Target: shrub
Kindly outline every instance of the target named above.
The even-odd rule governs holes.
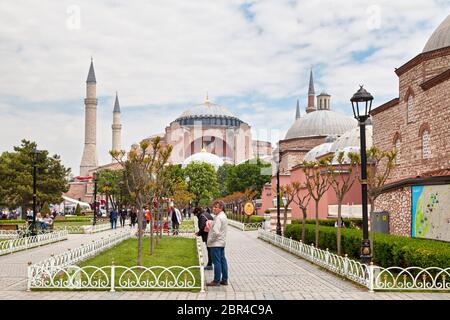
[[[361,229],[362,227],[362,219],[346,218],[341,219],[344,223],[346,228],[357,229]],[[335,223],[337,219],[319,219],[319,225],[325,226],[329,226],[334,227]],[[307,224],[314,224],[315,226],[316,221],[315,219],[306,219],[305,222]],[[302,220],[300,219],[294,219],[293,221],[292,219],[292,224],[302,224]]]
[[[258,223],[263,222],[265,221],[264,217],[256,216],[251,216],[250,219],[251,223]]]
[[[79,204],[77,204],[75,211],[75,215],[78,216],[82,215],[81,214],[81,209]]]
[[[0,224],[21,224],[26,223],[26,220],[0,220]]]
[[[272,212],[268,209],[267,209],[263,212],[267,214],[271,213]]]
[[[444,242],[376,233],[374,239],[374,254],[373,259],[374,263],[382,267],[396,266],[405,268],[414,266],[423,268],[432,267],[448,268],[450,259],[450,247],[448,243]],[[342,228],[342,250],[343,254],[348,254],[349,258],[359,260],[360,245],[362,238],[362,231],[348,228]],[[323,249],[327,248],[331,251],[336,252],[336,239],[337,227],[319,226],[319,247]],[[285,237],[291,237],[295,240],[301,239],[301,225],[297,224],[287,225]],[[315,240],[315,226],[310,224],[305,225],[306,233],[305,244],[312,244]]]

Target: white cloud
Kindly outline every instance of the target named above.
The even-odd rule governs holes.
[[[185,108],[202,100],[207,90],[213,100],[223,97],[235,98],[236,105],[227,105],[232,111],[256,128],[267,127],[284,131],[289,128],[295,113],[295,99],[300,96],[300,105],[304,107],[309,68],[314,64],[317,93],[323,89],[331,94],[336,109],[349,111],[348,101],[359,83],[364,83],[379,104],[396,95],[398,84],[393,70],[420,52],[434,29],[448,15],[450,4],[442,1],[396,1],[378,0],[362,5],[360,1],[280,1],[276,0],[156,1],[44,1],[34,2],[21,0],[2,3],[0,15],[0,98],[3,104],[2,122],[5,134],[0,137],[0,150],[9,149],[23,137],[40,141],[53,152],[61,154],[64,162],[73,167],[77,174],[84,140],[84,103],[85,87],[90,55],[94,57],[99,103],[98,145],[101,163],[109,160],[107,153],[111,143],[111,114],[114,92],[118,90],[122,108],[123,124],[123,144],[127,146],[143,137],[159,132]],[[365,51],[372,46],[378,50],[362,61],[355,61],[351,54]],[[79,111],[65,110],[67,101],[79,100]],[[292,98],[292,108],[276,106],[276,100]],[[45,112],[30,110],[30,106],[46,106]],[[251,104],[248,97],[257,97]]]

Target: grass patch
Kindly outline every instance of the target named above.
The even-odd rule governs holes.
[[[154,254],[150,256],[150,242],[149,238],[144,238],[143,244],[142,267],[150,267],[154,266],[169,267],[175,266],[186,267],[198,266],[198,259],[195,239],[163,237],[155,248]],[[167,281],[187,282],[194,281],[196,286],[200,287],[200,273],[198,268],[194,268],[190,269],[191,274],[179,268],[173,268],[170,273],[161,268],[154,268],[151,273],[142,268],[133,269],[134,273],[124,268],[115,267],[115,286],[118,287],[120,282],[121,284],[138,280],[142,282],[153,282],[158,281],[159,283]],[[137,255],[137,239],[132,238],[124,241],[118,245],[94,257],[79,264],[80,267],[92,266],[99,267],[110,266],[113,260],[115,266],[135,267]],[[104,275],[92,268],[85,268],[86,273],[94,280],[105,280]],[[162,290],[155,287],[155,289],[133,289],[136,290]],[[174,289],[175,290],[183,290],[200,291],[197,289],[181,289]],[[106,267],[105,272],[110,275],[111,269]],[[86,275],[82,275],[80,280],[86,279]]]

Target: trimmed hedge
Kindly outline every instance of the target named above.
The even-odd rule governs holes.
[[[450,265],[450,244],[445,242],[383,234],[379,233],[375,233],[374,242],[374,251],[373,262],[382,267],[398,266],[404,268],[413,266],[422,268],[433,267],[448,268]],[[355,229],[341,228],[342,240],[342,254],[348,254],[349,258],[359,260],[360,245],[362,238],[362,232]],[[332,253],[337,251],[336,237],[337,227],[319,226],[319,246],[322,250],[328,248]],[[301,225],[297,224],[292,224],[287,226],[285,236],[298,241],[301,237]],[[305,224],[306,233],[305,244],[313,244],[315,240],[315,226],[310,224]]]
[[[0,219],[0,224],[21,224],[26,223],[26,220],[12,220],[4,219],[6,220]]]
[[[253,215],[249,217],[245,215],[241,215],[230,213],[232,212],[227,212],[227,218],[238,222],[247,223],[256,223],[265,221],[264,217]]]
[[[81,222],[91,222],[92,220],[92,218],[88,219],[82,219],[78,218],[78,219],[60,220],[55,220],[52,222],[57,223],[64,223]]]
[[[250,219],[251,223],[258,223],[263,222],[265,221],[264,217],[256,216],[251,216]]]
[[[361,229],[362,227],[362,219],[348,218],[341,218],[344,223],[346,228],[355,229]],[[337,218],[335,219],[319,219],[319,225],[325,226],[329,226],[334,227]],[[305,220],[306,224],[314,224],[315,226],[316,221],[315,219],[307,219]],[[302,220],[300,219],[294,219],[293,221],[292,219],[292,224],[302,224]]]

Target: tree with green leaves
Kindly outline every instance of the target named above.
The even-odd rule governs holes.
[[[310,162],[304,161],[302,167],[305,174],[306,182],[305,180],[307,189],[315,203],[315,217],[316,221],[315,228],[315,246],[318,247],[319,245],[319,202],[330,186],[330,177],[328,169],[331,159],[330,155],[323,158],[318,161],[312,161]]]
[[[263,162],[259,158],[255,161],[247,161],[228,169],[229,171],[227,175],[226,185],[226,189],[229,194],[235,192],[243,192],[247,189],[255,190],[258,192],[257,197],[260,197],[263,186],[271,180],[271,165]]]
[[[76,205],[75,214],[77,216],[81,216],[81,208],[79,204]]]
[[[218,192],[218,186],[216,172],[214,168],[211,164],[199,162],[191,162],[184,170],[185,176],[187,179],[188,189],[189,193],[193,194],[193,201],[196,206],[207,206],[210,202],[213,199],[217,196]]]
[[[342,206],[343,200],[345,196],[350,190],[355,182],[359,178],[355,175],[353,173],[358,163],[358,155],[349,151],[346,158],[344,151],[341,151],[335,155],[333,159],[333,163],[329,166],[330,180],[330,184],[336,195],[338,203],[337,233],[337,251],[338,255],[341,255],[341,244]]]
[[[61,195],[69,189],[67,178],[70,173],[70,169],[66,168],[61,164],[61,158],[57,155],[49,156],[49,152],[45,150],[38,154],[33,155],[31,150],[36,149],[37,143],[23,139],[20,146],[14,146],[14,152],[3,152],[0,156],[0,203],[5,206],[12,208],[22,207],[22,211],[23,219],[27,208],[31,207],[32,203],[33,189],[33,162],[36,161],[37,175],[37,211],[45,204],[60,203],[62,199]]]
[[[144,210],[145,205],[152,204],[153,200],[161,190],[162,182],[158,181],[159,175],[169,158],[172,151],[172,145],[166,147],[161,144],[161,139],[158,135],[150,141],[146,140],[141,141],[138,148],[130,151],[125,159],[126,151],[110,151],[111,156],[121,165],[124,170],[124,177],[125,185],[131,201],[138,210],[138,248],[137,265],[141,265],[142,261],[142,245]],[[152,214],[151,226],[150,247],[150,254],[153,254],[154,248],[153,235],[154,214]]]
[[[228,181],[232,172],[235,167],[235,166],[231,164],[225,163],[225,164],[219,167],[217,173],[217,177],[219,194],[220,196],[224,196],[232,193],[233,191],[230,190]]]
[[[109,202],[115,209],[117,206],[117,202],[121,192],[121,183],[124,179],[123,170],[116,170],[104,169],[97,172],[97,186],[100,193],[104,194],[106,198],[106,210],[109,211]]]

